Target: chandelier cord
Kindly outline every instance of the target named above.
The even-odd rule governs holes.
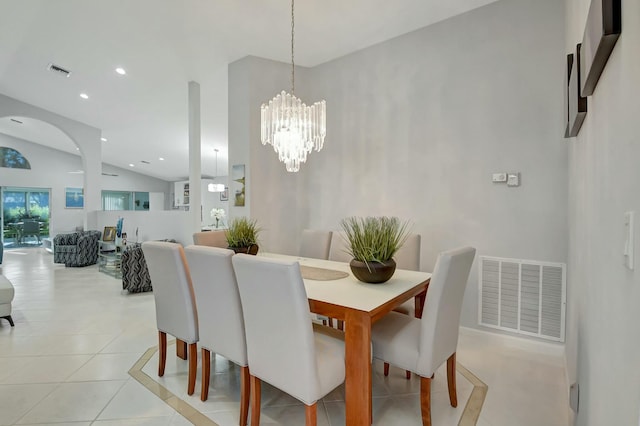
[[[294,50],[294,0],[292,0],[291,3],[291,63],[292,67],[291,76],[291,91],[292,95],[294,94],[295,84],[295,73]]]

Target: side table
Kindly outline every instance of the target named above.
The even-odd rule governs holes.
[[[122,268],[121,270],[122,262],[122,252],[100,252],[98,255],[98,269],[99,271],[118,279],[122,279]]]

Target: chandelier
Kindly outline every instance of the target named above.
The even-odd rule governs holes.
[[[326,132],[326,102],[323,100],[308,106],[294,95],[295,83],[294,40],[294,0],[291,0],[291,94],[283,91],[267,103],[261,105],[261,140],[263,145],[271,144],[278,155],[279,161],[284,162],[287,172],[298,172],[302,163],[306,162],[307,156],[312,150],[318,151],[322,149]]]
[[[208,184],[208,191],[211,192],[224,192],[225,188],[224,184],[217,184],[212,183]],[[216,172],[214,178],[213,177],[214,181],[217,177],[218,169],[217,170],[218,158],[218,154],[219,150],[217,148],[215,149],[214,150],[216,155],[216,159],[215,168]]]

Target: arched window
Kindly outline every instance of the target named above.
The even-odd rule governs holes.
[[[0,147],[0,167],[13,168],[27,169],[31,169],[30,163],[21,153],[14,149],[6,147]]]

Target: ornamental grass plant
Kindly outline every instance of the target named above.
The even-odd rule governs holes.
[[[347,249],[348,253],[356,260],[363,262],[368,265],[371,262],[383,263],[392,259],[394,255],[403,245],[408,235],[409,225],[408,221],[401,222],[397,217],[349,217],[341,220],[341,226],[345,233],[346,238],[348,242]]]
[[[229,247],[239,248],[240,247],[248,247],[257,244],[258,237],[260,230],[255,219],[249,219],[245,217],[239,217],[230,221],[228,229],[225,232],[226,239]]]

